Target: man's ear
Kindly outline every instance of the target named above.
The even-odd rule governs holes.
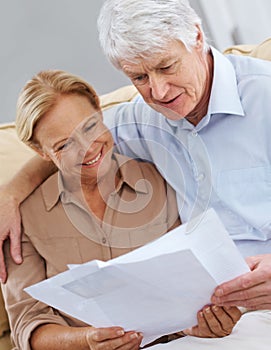
[[[196,48],[202,48],[203,46],[203,34],[201,29],[199,25],[197,23],[196,27],[198,31],[196,41]]]
[[[48,154],[43,151],[40,147],[40,146],[34,143],[31,143],[30,146],[34,151],[40,155],[43,159],[47,161],[51,161],[51,159],[48,155]]]

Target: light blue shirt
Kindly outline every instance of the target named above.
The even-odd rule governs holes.
[[[207,115],[195,127],[185,119],[174,121],[169,120],[148,106],[141,97],[137,97],[133,102],[119,105],[105,112],[105,122],[112,131],[119,152],[135,157],[153,162],[176,192],[181,219],[185,222],[211,207],[215,209],[230,234],[244,256],[267,253],[271,253],[271,62],[243,56],[231,55],[225,56],[212,48],[214,59],[214,77]]]

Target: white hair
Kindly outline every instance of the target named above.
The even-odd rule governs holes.
[[[209,48],[203,31],[201,27],[201,19],[191,7],[188,0],[105,0],[98,19],[98,27],[100,43],[104,52],[107,57],[116,68],[120,69],[120,60],[124,59],[133,62],[136,58],[143,57],[147,57],[155,53],[160,53],[166,50],[166,46],[173,40],[180,40],[189,51],[196,43],[199,27],[202,31],[204,47],[204,51],[207,52]]]

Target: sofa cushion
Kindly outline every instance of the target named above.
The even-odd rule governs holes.
[[[269,60],[271,60],[271,38],[269,38],[264,41],[258,45],[238,45],[232,46],[228,48],[223,52],[226,54],[238,54],[247,55],[258,58]]]

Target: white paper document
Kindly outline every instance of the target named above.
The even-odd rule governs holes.
[[[132,252],[106,262],[93,261],[80,265],[58,275],[27,288],[26,291],[33,297],[76,318],[96,327],[121,326],[126,330],[134,330],[142,332],[144,336],[142,346],[163,335],[175,332],[197,324],[196,313],[205,305],[210,303],[210,298],[217,285],[249,271],[248,267],[214,210],[210,209],[206,213],[190,222],[175,229],[158,239]]]

